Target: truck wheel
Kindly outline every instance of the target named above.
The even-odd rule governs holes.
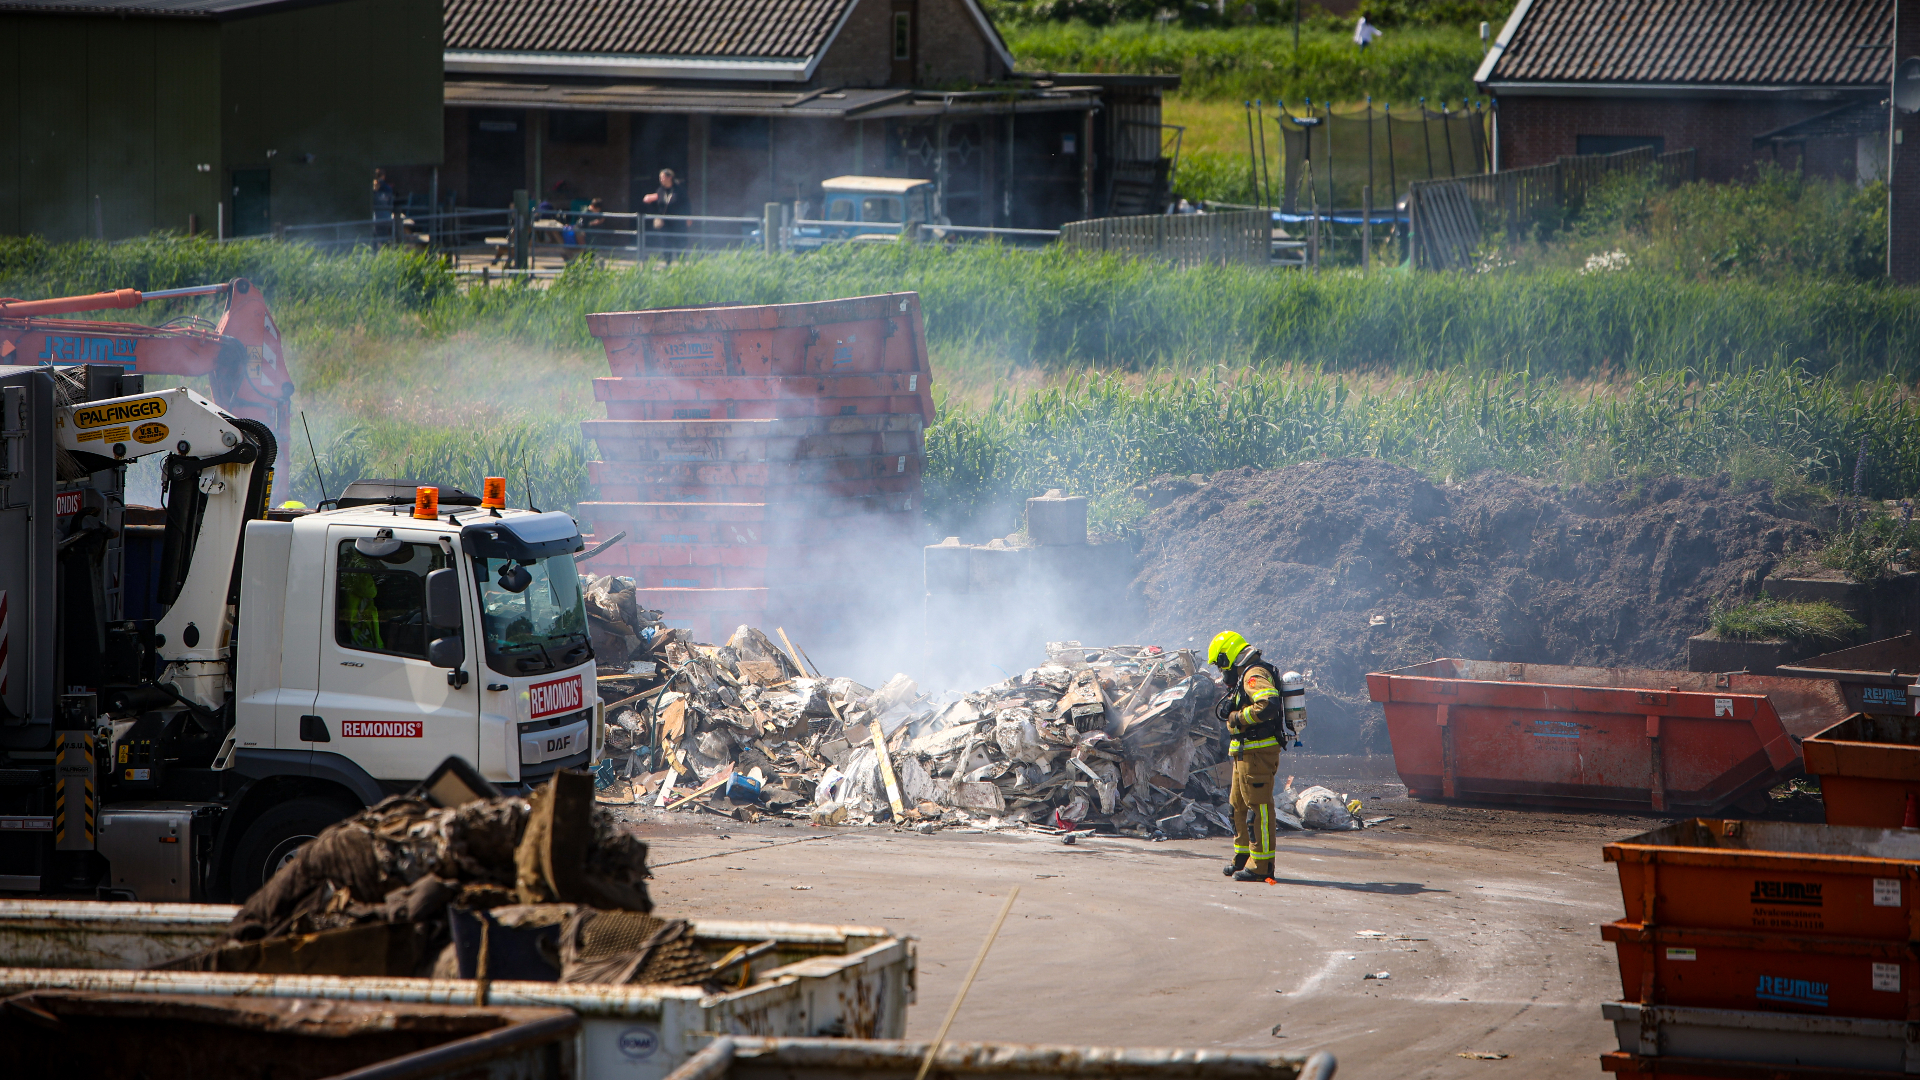
[[[335,799],[309,796],[291,800],[268,809],[248,827],[235,847],[230,880],[232,903],[242,903],[288,861],[299,847],[328,827],[356,813],[360,807]]]

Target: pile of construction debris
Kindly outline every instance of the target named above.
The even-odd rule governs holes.
[[[637,674],[651,674],[660,653],[678,637],[678,631],[665,625],[663,612],[639,606],[634,578],[620,576],[603,576],[590,581],[584,595],[590,641],[596,658],[602,666],[613,664]]]
[[[502,796],[462,762],[451,759],[430,781],[409,794],[393,796],[327,829],[299,848],[240,908],[222,939],[206,950],[162,965],[166,969],[353,976],[482,977],[577,983],[658,983],[715,987],[727,967],[704,954],[687,921],[654,917],[647,888],[646,845],[594,803],[592,782],[581,773],[561,772],[526,799]]]
[[[670,640],[654,652],[665,681],[610,703],[606,756],[598,768],[602,802],[719,810],[748,819],[767,813],[821,824],[897,823],[929,831],[948,826],[1113,831],[1152,839],[1231,835],[1228,801],[1231,764],[1214,706],[1222,691],[1196,654],[1150,646],[1085,647],[1076,641],[1049,644],[1046,663],[972,693],[925,694],[903,673],[876,688],[810,671],[803,652],[743,625],[720,646]],[[1311,827],[1359,828],[1350,815],[1340,824],[1319,813]],[[1283,807],[1282,822],[1298,829],[1303,823]]]

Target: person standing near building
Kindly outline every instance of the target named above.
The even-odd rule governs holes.
[[[659,185],[655,191],[643,197],[643,203],[648,207],[663,214],[684,213],[683,194],[676,184],[676,174],[672,168],[664,168],[658,173]],[[651,228],[661,235],[662,242],[660,246],[664,252],[671,253],[677,246],[670,238],[679,223],[670,223],[661,217],[652,217],[648,222]]]
[[[374,222],[389,223],[393,220],[395,205],[395,192],[383,168],[375,168],[371,187],[372,201],[372,215]]]
[[[1226,692],[1215,709],[1229,733],[1229,753],[1232,763],[1230,805],[1234,828],[1233,860],[1222,872],[1236,881],[1273,883],[1275,809],[1274,782],[1279,765],[1284,718],[1280,673],[1236,631],[1226,630],[1217,634],[1209,645],[1207,657],[1224,675]]]

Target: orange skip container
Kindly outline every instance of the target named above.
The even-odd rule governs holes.
[[[1615,668],[1590,668],[1447,658],[1366,676],[1370,697],[1383,705],[1398,772],[1413,797],[1710,814],[1800,773],[1799,741],[1847,715],[1837,683],[1826,680]]]
[[[1604,857],[1618,866],[1626,918],[1603,927],[1603,939],[1616,944],[1626,1000],[1667,1005],[1920,1021],[1920,974],[1910,942],[1920,941],[1920,832],[1702,818],[1680,821],[1604,848]]]
[[[1910,804],[1920,817],[1920,717],[1857,714],[1807,739],[1802,747],[1807,772],[1818,776],[1828,825],[1888,828],[1899,828],[1906,824]]]

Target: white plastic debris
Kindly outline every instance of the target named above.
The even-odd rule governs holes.
[[[1293,810],[1307,828],[1321,830],[1350,830],[1362,827],[1338,794],[1322,786],[1314,785],[1300,792],[1291,799]]]

